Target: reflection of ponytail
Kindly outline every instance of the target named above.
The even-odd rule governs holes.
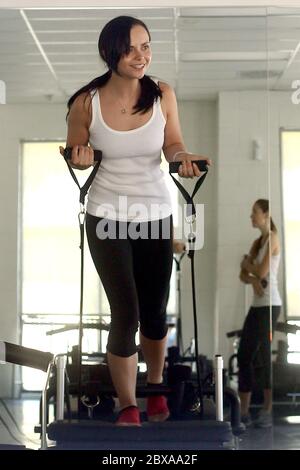
[[[270,217],[270,225],[271,231],[276,232],[277,232],[277,228],[274,223],[272,217]]]
[[[265,199],[259,199],[254,203],[263,211],[261,212],[265,213],[269,212],[269,200]],[[261,235],[255,242],[255,243],[253,247],[253,254],[254,258],[256,258],[260,249],[262,244],[263,236]],[[274,223],[272,217],[270,217],[270,230],[273,232],[277,233],[277,228]]]
[[[68,108],[68,111],[67,118],[70,111],[70,109],[73,103],[78,96],[83,93],[87,93],[93,90],[94,90],[94,95],[97,89],[102,87],[108,82],[112,75],[111,69],[104,74],[94,79],[87,84],[82,87],[72,95],[69,99],[67,104]]]

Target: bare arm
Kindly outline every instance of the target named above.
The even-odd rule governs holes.
[[[91,117],[89,109],[90,97],[85,94],[80,94],[75,100],[71,107],[68,117],[67,147],[73,147],[72,153],[72,157],[69,163],[73,168],[84,170],[94,164],[94,156],[93,149],[88,147],[89,137],[89,128]],[[63,148],[60,146],[60,153],[63,154]]]
[[[266,253],[260,264],[254,264],[252,259],[248,256],[242,263],[242,268],[249,274],[251,274],[261,280],[265,278],[269,272],[270,255],[278,254],[279,250],[279,242],[278,237],[276,233],[271,233],[270,239],[269,241],[270,245],[270,249],[267,249]]]
[[[250,284],[253,283],[254,277],[254,276],[249,275],[246,270],[241,270],[240,273],[239,278],[242,282],[246,284]]]
[[[165,157],[168,162],[172,162],[176,153],[180,152],[177,159],[176,157],[174,161],[181,161],[182,164],[178,172],[179,175],[185,177],[201,176],[201,173],[196,165],[191,163],[191,160],[206,160],[209,166],[212,162],[206,157],[190,154],[188,153],[183,140],[178,113],[178,109],[176,97],[173,89],[165,83],[160,82],[160,87],[163,94],[162,104],[166,111],[166,122],[164,140],[163,150]]]
[[[240,276],[239,274],[239,279],[243,282],[247,284],[252,284],[254,280],[254,275],[252,274],[250,275],[248,271],[245,269],[241,267]],[[253,243],[250,249],[249,255],[247,255],[247,258],[252,264],[255,258],[255,254],[257,250],[257,243],[258,245],[260,239],[256,239]]]
[[[241,264],[241,268],[240,275],[239,277],[242,282],[246,284],[251,284],[254,291],[256,295],[261,296],[263,295],[264,291],[263,287],[259,278],[252,274],[242,267],[245,260],[245,259],[253,261],[255,257],[257,243],[259,243],[259,239],[253,243],[249,255],[246,256]]]
[[[181,151],[187,152],[183,139],[179,121],[177,101],[174,91],[171,87],[164,83],[160,83],[161,88],[163,93],[163,99],[165,103],[167,117],[166,121],[164,141],[163,150],[166,160],[169,162],[173,161],[173,157],[176,152]]]
[[[244,270],[249,274],[251,274],[257,278],[261,280],[265,278],[267,275],[269,271],[269,262],[270,258],[269,254],[269,250],[268,250],[263,259],[261,263],[257,264],[255,264],[251,263],[248,259],[245,259],[243,263]]]

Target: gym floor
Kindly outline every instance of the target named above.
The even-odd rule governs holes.
[[[273,426],[270,428],[261,429],[253,427],[249,427],[246,431],[240,438],[239,449],[242,450],[300,450],[300,402],[299,405],[274,405],[273,412]],[[257,413],[258,409],[251,410],[253,416]]]
[[[250,427],[246,431],[239,439],[239,450],[300,450],[300,402],[293,405],[274,405],[274,423],[272,428],[260,429]],[[3,445],[23,445],[27,448],[32,449],[38,449],[40,446],[39,435],[34,433],[34,426],[38,424],[39,418],[39,398],[30,396],[22,399],[9,399],[0,401],[0,443],[3,449]],[[251,413],[254,415],[258,410],[254,408]],[[178,447],[180,450],[180,443]]]

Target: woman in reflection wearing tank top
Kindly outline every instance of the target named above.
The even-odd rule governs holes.
[[[259,349],[264,369],[263,377],[264,383],[264,402],[263,407],[254,423],[258,427],[272,427],[272,400],[271,377],[271,338],[280,313],[281,301],[277,283],[277,276],[280,259],[280,247],[277,229],[269,213],[269,201],[265,199],[259,199],[253,204],[251,216],[252,225],[260,230],[261,236],[253,242],[249,255],[245,255],[241,265],[240,280],[245,283],[253,285],[253,300],[244,324],[238,352],[239,380],[239,393],[241,401],[241,409],[242,421],[247,427],[252,423],[249,410],[254,377],[253,376],[254,371],[253,364],[256,353]],[[272,329],[270,333],[270,312],[272,316]]]
[[[120,16],[108,22],[100,33],[98,48],[100,56],[108,68],[107,72],[80,89],[69,100],[67,147],[73,147],[70,165],[82,171],[94,164],[93,149],[102,150],[102,161],[88,196],[86,227],[89,246],[93,260],[108,298],[111,312],[111,323],[107,346],[107,359],[113,383],[119,399],[120,410],[116,425],[140,426],[140,415],[136,399],[137,350],[135,338],[139,323],[140,344],[147,367],[147,379],[149,390],[162,382],[167,334],[166,307],[172,264],[172,220],[170,196],[160,167],[162,150],[167,161],[181,161],[178,173],[182,178],[200,177],[199,169],[191,160],[205,160],[210,164],[207,158],[187,153],[181,133],[175,94],[172,88],[166,83],[152,79],[146,73],[151,61],[151,38],[147,26],[140,20],[127,16]],[[165,396],[150,396],[147,400],[147,413],[149,421],[164,421],[169,417],[169,412]]]

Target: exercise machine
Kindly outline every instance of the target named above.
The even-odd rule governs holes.
[[[221,356],[215,357],[214,374],[216,411],[214,418],[209,420],[204,419],[204,405],[199,363],[194,266],[194,259],[196,235],[193,231],[193,224],[196,214],[193,198],[205,178],[208,169],[203,161],[195,162],[204,173],[198,180],[192,196],[184,192],[187,203],[187,215],[191,230],[188,237],[189,247],[188,255],[191,261],[191,269],[193,292],[193,304],[195,339],[196,389],[200,404],[200,413],[195,420],[183,421],[175,419],[161,423],[143,423],[143,429],[132,427],[117,427],[110,421],[88,419],[84,420],[80,419],[80,406],[83,396],[90,395],[84,403],[89,409],[89,417],[92,418],[93,410],[98,400],[92,403],[90,399],[99,389],[99,381],[92,380],[84,382],[82,376],[83,367],[82,362],[82,337],[84,325],[82,320],[83,308],[83,278],[84,266],[83,253],[84,241],[85,197],[92,181],[101,163],[101,152],[95,151],[95,157],[97,163],[83,187],[80,186],[72,169],[68,163],[72,177],[80,189],[80,211],[78,216],[79,220],[81,241],[80,245],[81,253],[81,283],[78,359],[77,364],[78,373],[77,392],[78,415],[76,420],[65,419],[65,398],[67,394],[68,382],[66,378],[66,357],[62,355],[48,357],[47,374],[45,386],[42,396],[42,411],[41,428],[37,430],[41,433],[41,449],[48,449],[48,439],[56,442],[55,449],[124,449],[128,450],[137,449],[199,449],[234,449],[238,446],[236,437],[233,433],[231,423],[223,421],[223,361]],[[137,395],[143,392],[145,397],[150,394],[164,394],[179,402],[184,388],[184,381],[180,381],[173,387],[160,385],[155,389],[147,390],[137,389]],[[47,424],[47,391],[55,368],[56,386],[55,403],[56,417],[54,422]],[[100,389],[114,393],[111,382],[106,389],[100,381]],[[170,167],[170,174],[178,170],[178,162],[174,162]],[[66,161],[71,155],[71,149],[67,149],[65,153]]]

